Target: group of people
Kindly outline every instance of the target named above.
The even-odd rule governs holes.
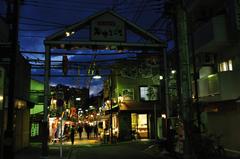
[[[98,136],[98,128],[97,124],[92,126],[93,125],[91,125],[87,123],[82,123],[76,126],[72,125],[74,126],[71,126],[70,131],[70,136],[69,133],[69,128],[67,125],[66,130],[64,127],[64,132],[65,136],[69,136],[71,140],[72,145],[74,144],[75,134],[77,132],[79,136],[79,139],[82,139],[82,134],[84,130],[85,130],[85,131],[87,135],[87,139],[90,139],[91,137],[92,131],[94,134],[94,138],[96,138],[97,140]]]

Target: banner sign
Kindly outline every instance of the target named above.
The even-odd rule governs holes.
[[[117,42],[124,42],[125,40],[125,26],[124,21],[108,13],[104,14],[103,15],[96,18],[91,22],[91,40],[94,41],[98,41]]]

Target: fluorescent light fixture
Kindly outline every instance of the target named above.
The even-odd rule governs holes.
[[[78,97],[77,96],[76,101],[80,101],[81,99],[82,98]]]
[[[99,75],[95,75],[94,74],[93,79],[101,79],[101,76]]]
[[[99,70],[97,68],[94,74],[93,79],[100,79],[101,77],[100,73],[99,75]]]

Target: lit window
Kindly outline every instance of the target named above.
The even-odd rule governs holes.
[[[232,71],[233,70],[232,61],[233,60],[227,60],[229,61],[225,61],[219,64],[219,71],[221,72],[228,71]]]
[[[232,64],[232,60],[229,60],[228,62],[229,70],[232,71],[233,69]]]

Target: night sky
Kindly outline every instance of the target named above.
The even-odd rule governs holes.
[[[62,29],[67,26],[80,21],[91,15],[93,15],[100,11],[111,9],[119,15],[125,18],[153,34],[160,39],[166,40],[167,37],[162,33],[168,26],[169,21],[163,18],[162,17],[163,6],[164,0],[89,0],[25,0],[20,7],[19,32],[20,51],[34,51],[43,52],[44,50],[43,40],[48,36]],[[86,83],[86,79],[75,77],[69,77],[65,78],[60,77],[56,78],[51,78],[51,84],[58,84],[60,83],[71,86],[83,87]],[[92,81],[90,92],[92,94],[99,92],[102,88],[102,81]],[[94,56],[76,56],[72,55],[68,57],[69,61],[91,61]],[[4,4],[4,0],[0,0],[0,13],[4,18],[6,11],[6,4]],[[35,54],[22,54],[29,59],[43,59],[43,56]],[[99,56],[98,59],[107,59],[122,58],[121,56]],[[54,56],[51,60],[62,60],[62,56]],[[91,50],[81,50],[77,53],[91,53]],[[32,73],[36,73],[43,72],[43,70],[38,70],[32,69]],[[43,77],[32,77],[32,78],[43,81]],[[76,74],[78,70],[73,70],[72,71]],[[56,72],[62,72],[62,70],[56,70]],[[82,70],[80,65],[80,75]]]

